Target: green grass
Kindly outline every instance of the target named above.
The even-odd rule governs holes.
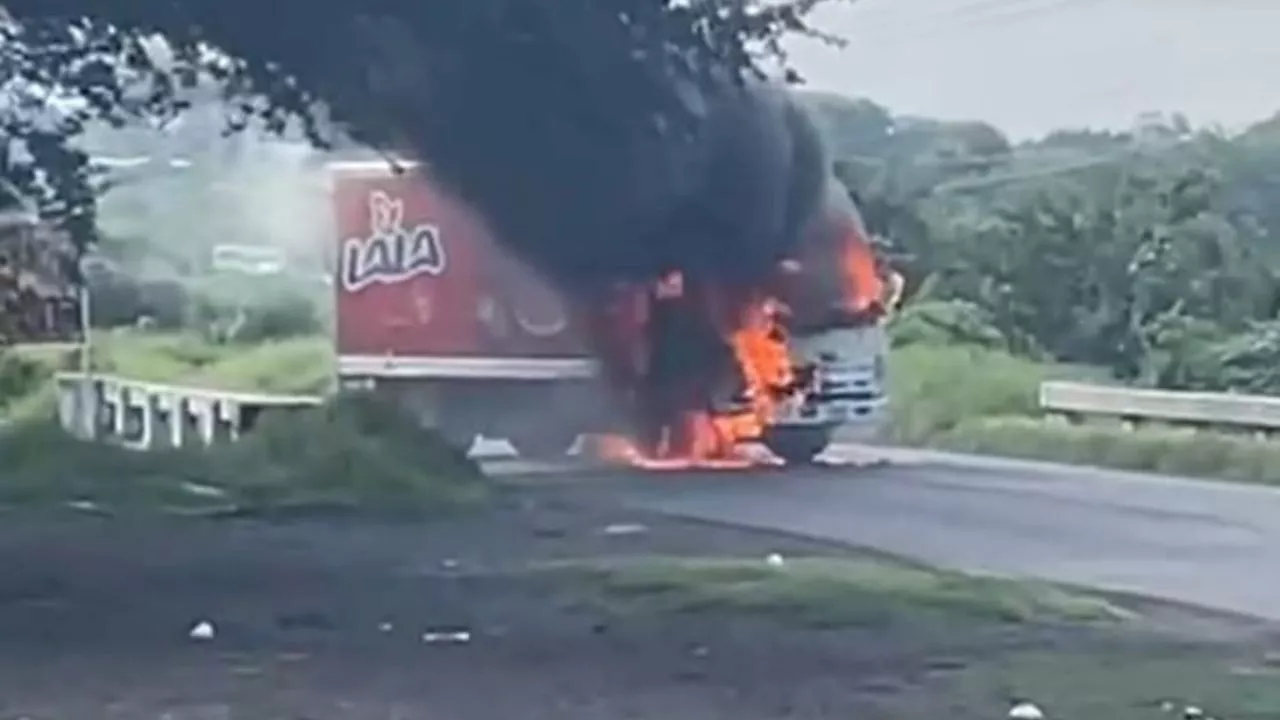
[[[1062,651],[1029,651],[993,654],[938,683],[928,695],[905,699],[894,716],[904,718],[948,717],[945,711],[950,707],[991,707],[993,698],[1014,695],[1033,699],[1049,717],[1067,720],[1180,720],[1184,707],[1199,706],[1210,717],[1225,720],[1269,720],[1280,717],[1280,671],[1263,663],[1261,653],[1237,655],[1223,648],[1183,646],[1173,643],[1151,643],[1141,647],[1114,645]]]
[[[1280,483],[1280,443],[1212,431],[1152,426],[1131,430],[1122,429],[1118,423],[1094,423],[1072,426],[1049,424],[1038,418],[1018,417],[987,417],[967,421],[937,440],[936,445],[952,450],[1131,470],[1260,483]]]
[[[1096,371],[1087,368],[1046,365],[992,350],[918,345],[895,350],[892,359],[890,437],[897,442],[966,452],[1227,480],[1280,483],[1280,442],[1256,440],[1246,436],[1210,430],[1193,430],[1153,424],[1127,431],[1112,421],[1097,420],[1074,426],[1047,422],[1038,408],[1038,387],[1046,379],[1064,378],[1103,382]]]
[[[896,350],[892,353],[889,371],[892,418],[890,433],[892,440],[908,444],[926,444],[970,418],[997,415],[1030,415],[1036,412],[1039,384],[1050,375],[1046,366],[996,351],[977,348],[915,345]]]
[[[963,616],[973,620],[1020,622],[1042,619],[1083,621],[1122,618],[1125,612],[1102,599],[1039,583],[975,577],[878,558],[832,559],[805,558],[786,561],[778,568],[761,560],[656,558],[568,566],[586,578],[609,606],[623,610],[678,612],[742,611],[779,617],[788,621],[823,627],[875,624],[897,616]]]
[[[1002,717],[1014,699],[1031,699],[1051,718],[1101,720],[1171,720],[1187,705],[1202,707],[1221,720],[1280,717],[1280,667],[1265,662],[1264,650],[1255,643],[1214,644],[1162,630],[1102,598],[1044,584],[967,576],[870,556],[845,558],[795,558],[775,568],[758,559],[647,557],[610,561],[573,561],[551,565],[554,571],[572,573],[571,593],[615,615],[661,617],[673,614],[696,617],[711,625],[744,614],[803,631],[852,631],[826,648],[845,644],[884,658],[873,669],[855,663],[850,667],[849,682],[878,688],[872,692],[880,716],[916,720],[950,717]]]
[[[160,383],[178,382],[188,375],[230,357],[244,348],[212,344],[195,335],[181,334],[155,334],[132,331],[97,332],[92,348],[94,371]]]
[[[286,394],[322,394],[332,389],[334,371],[331,342],[328,338],[301,338],[271,342],[243,349],[197,370],[182,378],[183,383],[212,388]]]
[[[138,453],[100,443],[86,443],[68,437],[56,425],[54,371],[78,365],[74,347],[31,346],[14,348],[0,372],[0,384],[10,391],[0,408],[11,424],[0,440],[4,469],[0,476],[0,504],[27,508],[87,502],[119,511],[162,508],[189,510],[230,509],[268,513],[301,507],[420,514],[468,507],[483,502],[487,494],[476,465],[406,417],[367,398],[339,398],[316,410],[265,416],[251,434],[241,441],[208,449],[186,449]],[[331,348],[328,338],[303,338],[246,346],[211,344],[195,335],[119,332],[99,332],[93,348],[96,371],[144,381],[262,393],[325,394],[332,386]]]
[[[893,350],[890,373],[892,416],[888,435],[893,441],[910,445],[1146,471],[1258,482],[1280,481],[1280,442],[1262,442],[1236,435],[1149,426],[1125,432],[1110,423],[1093,423],[1072,427],[1043,423],[1037,405],[1039,383],[1047,379],[1066,378],[1105,381],[1091,368],[1046,365],[995,350],[957,346],[914,345]],[[119,331],[97,335],[95,365],[100,371],[148,381],[267,393],[323,394],[332,387],[332,350],[327,337],[302,338],[249,346],[213,345],[196,336]],[[32,346],[13,349],[0,364],[0,416],[19,422],[52,417],[56,400],[51,378],[56,369],[74,366],[75,351],[64,346]]]
[[[332,385],[332,358],[331,341],[320,336],[268,342],[254,345],[212,344],[197,336],[124,332],[102,336],[95,348],[95,370],[141,380],[247,391],[320,394]]]
[[[250,345],[217,345],[191,334],[148,333],[127,330],[98,333],[94,339],[94,371],[145,381],[251,392],[297,394],[324,394],[333,388],[332,341],[323,337],[309,337]],[[73,346],[32,345],[12,348],[0,370],[0,416],[15,421],[38,421],[53,415],[57,399],[52,377],[59,369],[78,369],[78,350]]]
[[[61,508],[70,503],[90,503],[108,513],[167,511],[273,513],[299,511],[342,511],[418,517],[480,506],[490,491],[477,465],[437,435],[421,429],[394,409],[365,396],[339,398],[317,409],[265,417],[255,431],[238,442],[207,449],[176,449],[139,453],[108,444],[79,441],[67,435],[52,421],[17,424],[0,435],[0,456],[6,459],[0,478],[0,505],[25,509]]]

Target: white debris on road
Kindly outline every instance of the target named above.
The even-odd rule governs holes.
[[[642,534],[648,532],[648,527],[642,524],[631,524],[619,523],[617,524],[610,524],[603,529],[603,534],[611,536],[618,536]]]
[[[195,624],[190,630],[188,634],[191,639],[196,640],[210,640],[214,638],[216,634],[213,624],[207,621],[202,621]]]
[[[189,494],[199,497],[212,498],[225,498],[228,493],[224,490],[214,486],[191,482],[183,482],[182,489]]]
[[[471,633],[467,631],[429,631],[422,634],[422,642],[429,644],[465,644],[470,642],[472,638]]]
[[[1042,710],[1033,703],[1025,702],[1018,704],[1011,708],[1007,716],[1009,720],[1044,720],[1045,716]]]
[[[81,512],[90,513],[97,513],[102,511],[102,507],[97,503],[91,500],[83,499],[66,502],[66,506],[71,509]]]

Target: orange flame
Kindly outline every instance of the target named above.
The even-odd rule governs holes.
[[[706,301],[700,309],[711,316],[730,347],[744,386],[739,398],[742,402],[729,409],[696,409],[687,411],[663,428],[656,447],[647,453],[637,443],[623,435],[604,435],[594,438],[594,454],[603,459],[655,470],[743,467],[759,464],[765,460],[748,455],[741,447],[742,443],[758,439],[768,424],[781,397],[792,390],[795,374],[791,365],[785,333],[780,322],[786,308],[772,296],[757,293],[744,300],[733,299],[731,292],[706,292]],[[642,291],[623,294],[633,302],[638,298],[674,298],[686,296],[685,278],[679,273],[668,273],[655,283],[650,294]],[[648,311],[635,312],[633,304],[630,319],[642,324],[648,320]],[[608,329],[615,337],[621,332],[616,325]],[[632,341],[632,357],[642,357],[644,352],[636,352]],[[643,374],[645,368],[636,366],[637,376]]]
[[[744,309],[741,323],[728,337],[747,388],[745,394],[751,410],[740,415],[734,423],[734,435],[741,440],[759,438],[777,407],[779,399],[794,387],[796,376],[789,354],[786,334],[779,319],[786,309],[778,300],[767,297],[748,303]]]
[[[882,303],[885,290],[885,283],[881,277],[872,246],[857,231],[849,230],[841,247],[841,268],[843,272],[844,300],[847,307],[856,313],[870,312],[877,304]]]
[[[602,460],[653,470],[675,470],[695,468],[742,468],[778,460],[751,455],[746,445],[761,438],[785,401],[801,393],[813,374],[793,364],[785,322],[791,311],[777,296],[759,287],[747,292],[695,285],[677,271],[663,275],[649,287],[633,286],[618,289],[609,308],[594,317],[600,324],[596,332],[613,383],[628,393],[624,400],[638,409],[645,390],[647,328],[655,300],[690,301],[688,312],[705,312],[730,348],[742,386],[730,407],[691,408],[674,418],[668,418],[649,448],[622,433],[591,437],[591,452]],[[886,292],[899,293],[901,288],[883,277],[872,247],[858,227],[851,227],[837,246],[826,246],[837,253],[825,257],[827,273],[835,266],[840,292],[838,315],[860,322],[876,322],[888,308]],[[806,269],[817,267],[818,257],[801,260],[787,258],[778,264],[778,280],[804,283]]]

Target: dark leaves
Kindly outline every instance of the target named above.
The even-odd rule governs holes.
[[[564,133],[638,120],[653,133],[688,132],[696,125],[696,109],[681,98],[680,82],[703,86],[722,78],[760,73],[759,59],[746,50],[752,42],[780,55],[777,39],[784,32],[810,32],[803,18],[821,0],[702,0],[694,2],[639,0],[474,0],[463,3],[410,0],[279,2],[269,9],[260,3],[201,0],[11,0],[5,8],[21,24],[5,24],[0,52],[0,75],[22,100],[0,110],[0,123],[7,138],[28,140],[29,158],[4,158],[4,176],[49,218],[70,228],[81,247],[93,241],[93,195],[83,157],[65,146],[89,123],[166,122],[190,106],[186,94],[215,83],[228,101],[228,133],[256,123],[278,134],[297,126],[315,145],[329,147],[336,126],[358,141],[386,149],[422,141],[408,121],[422,106],[380,94],[365,58],[353,52],[378,46],[424,48],[415,58],[447,67],[455,39],[478,44],[562,74],[559,97],[579,96],[566,121]],[[634,110],[591,118],[592,108],[616,107],[624,94]],[[384,37],[358,38],[371,27],[384,29]]]

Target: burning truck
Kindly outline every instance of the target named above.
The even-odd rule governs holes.
[[[871,433],[881,420],[885,402],[887,285],[852,202],[833,186],[811,232],[815,239],[780,261],[771,283],[759,287],[716,284],[674,269],[649,284],[618,282],[572,299],[502,247],[478,213],[434,183],[423,168],[397,173],[385,160],[333,164],[333,199],[337,230],[336,351],[340,379],[345,386],[371,388],[393,395],[460,443],[469,444],[476,435],[507,438],[524,457],[563,455],[584,435],[595,452],[626,463],[656,467],[745,463],[740,446],[760,442],[785,462],[807,462],[823,452],[837,428],[852,426]]]
[[[342,384],[388,394],[462,445],[479,436],[507,438],[524,457],[562,456],[574,445],[606,459],[643,467],[738,466],[762,461],[749,450],[762,444],[781,463],[809,462],[823,452],[838,427],[873,433],[884,416],[887,341],[884,326],[893,288],[873,251],[857,209],[827,167],[816,132],[802,112],[780,94],[745,94],[710,112],[702,140],[654,160],[649,153],[632,153],[631,173],[557,184],[556,167],[545,169],[547,188],[526,183],[527,197],[497,191],[521,186],[493,170],[440,175],[438,167],[379,159],[332,164],[332,198],[336,229],[336,352]]]

